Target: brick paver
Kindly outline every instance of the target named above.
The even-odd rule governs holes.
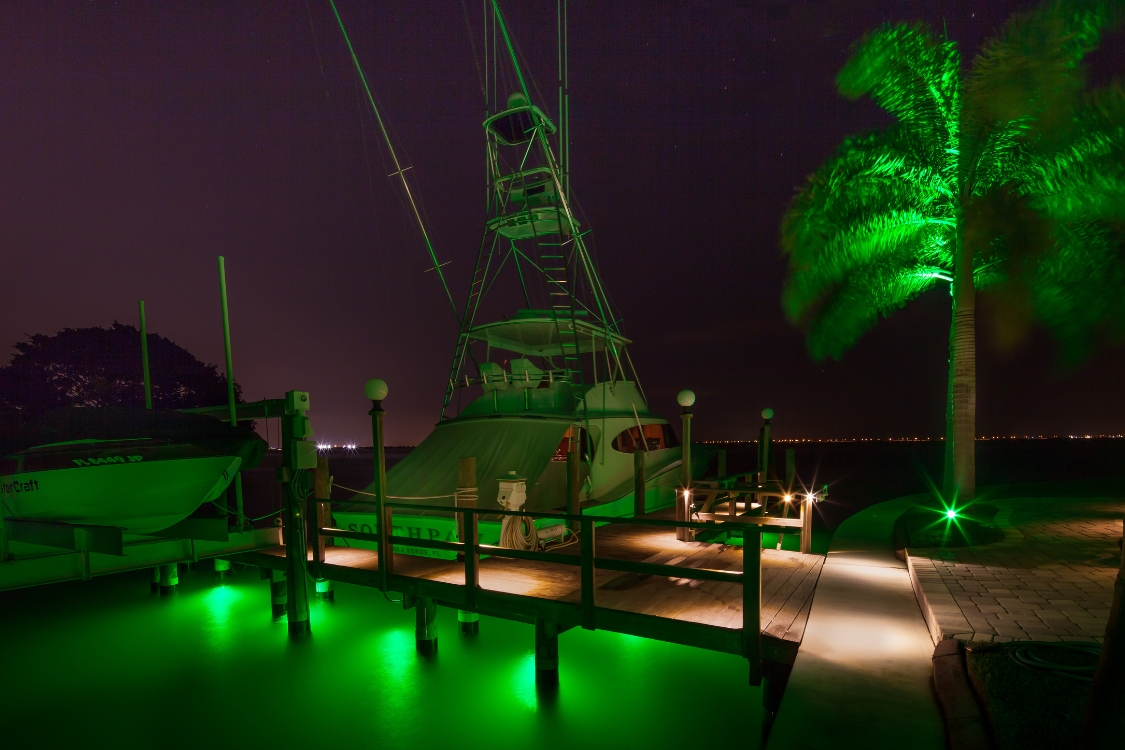
[[[1086,498],[1070,500],[1055,498],[1011,498],[987,501],[1001,509],[993,521],[1006,532],[1004,540],[992,544],[970,547],[908,549],[907,560],[915,590],[934,641],[944,638],[978,641],[1041,640],[1101,641],[1108,618],[1120,553],[1117,542],[1121,537],[1125,502],[1120,498]]]

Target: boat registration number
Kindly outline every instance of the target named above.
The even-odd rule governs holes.
[[[132,455],[122,456],[109,456],[80,459],[72,459],[73,463],[79,466],[93,466],[111,464],[129,463],[142,462],[144,457],[140,455]]]

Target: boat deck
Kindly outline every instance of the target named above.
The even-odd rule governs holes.
[[[598,569],[595,576],[596,604],[599,611],[614,610],[727,631],[734,637],[742,628],[743,597],[741,584],[630,573]],[[824,557],[771,549],[762,549],[761,618],[764,657],[774,661],[791,664],[803,636]],[[595,544],[597,557],[714,570],[743,571],[742,546],[711,543],[678,541],[672,529],[613,524],[598,529]],[[581,596],[580,567],[554,563],[486,556],[479,563],[480,590],[577,606]],[[378,556],[374,550],[343,546],[326,547],[324,564],[309,563],[320,577],[377,586]],[[395,553],[393,567],[396,576],[463,588],[465,581],[464,562]],[[280,546],[252,553],[257,560],[243,560],[274,569],[283,566],[286,547]],[[555,550],[563,554],[579,555],[578,544]]]

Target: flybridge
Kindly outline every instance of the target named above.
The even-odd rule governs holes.
[[[573,315],[558,315],[548,310],[521,310],[510,320],[504,320],[475,327],[469,331],[469,338],[475,341],[486,342],[490,348],[543,357],[553,357],[562,356],[572,341],[577,341],[577,351],[582,354],[622,348],[632,341],[617,333],[606,330],[604,326],[589,321],[584,311],[580,311]]]

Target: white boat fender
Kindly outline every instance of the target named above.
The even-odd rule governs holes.
[[[561,539],[567,531],[566,525],[561,523],[537,529],[538,537],[542,540],[548,540],[557,538]]]

